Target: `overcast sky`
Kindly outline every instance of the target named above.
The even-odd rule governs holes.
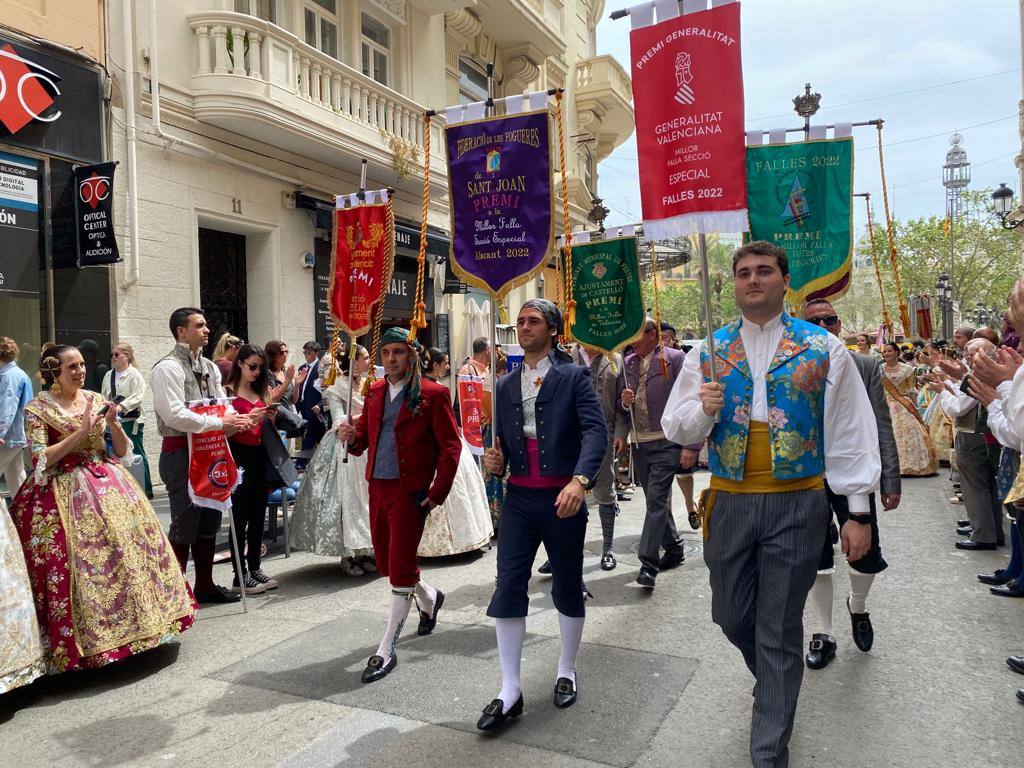
[[[959,129],[972,167],[972,189],[994,188],[1004,181],[1020,195],[1014,159],[1021,145],[1017,127],[1017,105],[1021,95],[1019,3],[1014,0],[987,0],[975,3],[952,0],[784,0],[748,0],[742,3],[742,48],[745,92],[745,122],[748,130],[800,126],[791,101],[808,81],[823,98],[814,123],[852,122],[881,117],[886,121],[883,136],[890,201],[899,219],[945,214],[941,172],[951,133]],[[641,219],[634,136],[600,166],[599,192],[612,210],[607,225],[635,222]],[[883,215],[875,129],[855,128],[855,192],[871,191],[877,219]],[[612,53],[629,72],[629,20],[609,21],[608,13],[631,3],[608,0],[605,16],[597,30],[597,53]],[[858,231],[864,226],[863,200],[855,200],[855,225]]]

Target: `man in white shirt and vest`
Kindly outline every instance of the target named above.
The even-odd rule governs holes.
[[[816,570],[830,513],[824,485],[825,476],[833,492],[847,497],[850,516],[869,515],[869,494],[878,489],[880,472],[877,432],[868,397],[849,353],[837,337],[782,310],[789,283],[787,252],[763,240],[738,248],[733,260],[736,301],[743,316],[715,332],[713,362],[705,341],[689,352],[665,408],[662,423],[667,438],[681,445],[707,440],[712,485],[703,498],[704,558],[710,573],[713,619],[740,651],[755,680],[749,755],[755,768],[785,768],[789,763],[789,743],[803,674],[803,610]]]
[[[162,439],[159,472],[167,490],[172,522],[167,535],[184,574],[191,549],[195,570],[194,595],[198,603],[229,603],[239,600],[240,596],[214,583],[212,573],[216,537],[221,525],[221,511],[198,506],[190,500],[188,486],[189,452],[187,434],[223,430],[228,434],[250,427],[250,417],[229,413],[220,418],[199,414],[189,409],[187,403],[193,400],[224,397],[219,369],[213,362],[201,355],[209,337],[209,330],[202,309],[185,307],[174,310],[169,321],[169,328],[176,342],[174,347],[153,369],[150,381],[158,429]]]

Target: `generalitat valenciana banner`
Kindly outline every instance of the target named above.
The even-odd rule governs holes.
[[[747,177],[751,240],[767,240],[787,251],[791,281],[787,299],[795,307],[813,298],[840,299],[849,288],[853,253],[852,221],[853,138],[845,137],[798,142],[747,146]]]
[[[225,433],[221,431],[188,434],[189,456],[188,483],[189,496],[195,505],[226,511],[231,509],[231,495],[240,481],[240,475],[228,445]],[[228,407],[227,402],[219,402],[200,404],[190,403],[189,407],[194,413],[220,418],[224,416]]]
[[[330,310],[339,328],[351,338],[355,338],[369,331],[373,324],[373,311],[377,304],[384,300],[392,274],[395,245],[394,219],[390,201],[383,204],[357,204],[350,207],[343,207],[349,196],[341,196],[336,199],[332,244],[332,261],[329,286]]]
[[[573,338],[585,346],[599,349],[606,353],[615,353],[642,335],[646,314],[641,289],[638,258],[637,237],[629,236],[602,240],[595,240],[572,246],[572,273],[573,293],[576,306]]]
[[[697,233],[740,232],[747,230],[747,206],[745,174],[744,98],[740,46],[740,3],[730,2],[710,9],[700,0],[694,4],[699,9],[679,16],[679,4],[672,2],[645,3],[631,9],[632,30],[630,36],[633,89],[644,236],[655,241]],[[660,14],[655,24],[654,9]]]
[[[552,183],[550,112],[545,109],[497,118],[466,121],[449,125],[445,130],[449,178],[452,242],[451,251],[452,267],[461,280],[502,298],[512,289],[526,282],[542,269],[553,244]]]

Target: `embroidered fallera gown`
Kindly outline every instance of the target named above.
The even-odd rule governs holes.
[[[922,424],[917,415],[916,373],[914,367],[901,362],[898,373],[892,375],[883,365],[882,372],[907,404],[896,398],[886,387],[886,399],[889,407],[894,436],[897,444],[901,475],[906,476],[927,476],[937,472],[939,466],[935,447],[928,429]]]
[[[196,605],[153,508],[129,472],[105,451],[101,396],[94,394],[93,409],[96,420],[85,440],[53,466],[47,466],[44,450],[77,430],[83,417],[65,411],[48,392],[43,392],[26,406],[26,426],[35,470],[16,495],[10,509],[25,555],[49,674],[98,667],[147,650],[172,640],[193,623]]]
[[[42,646],[27,569],[19,537],[2,497],[0,497],[0,694],[29,683],[46,672]]]
[[[338,440],[336,427],[324,435],[306,469],[296,500],[289,529],[291,547],[323,556],[340,557],[373,556],[370,534],[368,484],[365,478],[367,456],[348,455],[347,462],[343,460],[343,446]],[[349,385],[347,374],[339,374],[337,379],[323,394],[335,427],[346,420]],[[353,421],[361,414],[364,400],[357,381],[352,397]]]

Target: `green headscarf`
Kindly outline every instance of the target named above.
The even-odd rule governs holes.
[[[409,367],[405,379],[405,398],[410,409],[414,410],[419,407],[421,392],[420,379],[422,366],[420,358],[423,352],[423,346],[414,338],[409,340],[409,331],[399,327],[389,328],[380,338],[380,348],[388,344],[401,343],[407,344],[410,349]]]

